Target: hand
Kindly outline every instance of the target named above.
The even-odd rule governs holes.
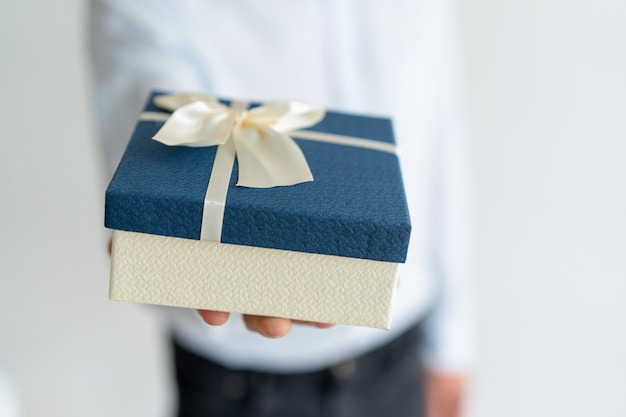
[[[449,374],[433,371],[426,371],[426,401],[427,417],[461,417],[466,395],[467,376],[464,374]]]
[[[333,324],[309,322],[305,321],[294,320],[283,318],[249,315],[245,314],[243,317],[244,323],[249,330],[257,332],[263,336],[270,338],[277,338],[282,337],[289,333],[293,324],[298,324],[307,325],[319,328],[329,328],[334,326]],[[229,319],[230,313],[217,311],[205,310],[198,310],[198,312],[206,323],[212,325],[222,325]]]

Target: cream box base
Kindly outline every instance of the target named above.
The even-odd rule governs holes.
[[[391,320],[392,303],[396,287],[398,264],[386,262],[201,241],[114,230],[113,237],[110,295],[112,300],[263,315],[326,323],[346,324],[389,329]]]

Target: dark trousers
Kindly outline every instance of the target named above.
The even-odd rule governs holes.
[[[211,417],[215,416],[244,417],[423,417],[423,378],[418,354],[419,332],[416,326],[387,345],[353,360],[349,360],[322,371],[292,374],[277,374],[249,371],[234,371],[200,357],[182,347],[174,341],[174,351],[179,399],[178,417]]]

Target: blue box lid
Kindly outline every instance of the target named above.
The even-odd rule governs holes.
[[[382,151],[294,138],[302,150],[310,166],[315,181],[291,186],[260,189],[236,186],[238,168],[236,162],[231,176],[224,214],[221,242],[226,243],[392,262],[405,262],[411,227],[397,154]],[[117,170],[106,192],[105,213],[105,227],[113,229],[199,240],[204,199],[217,147],[202,147],[168,146],[151,139],[162,126],[162,122],[139,121]],[[368,139],[394,144],[391,120],[385,118],[364,116],[328,111],[324,119],[308,130]],[[167,113],[154,106],[152,97],[163,93],[154,93],[146,105],[146,111]]]

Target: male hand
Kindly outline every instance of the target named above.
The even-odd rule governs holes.
[[[460,417],[463,412],[463,408],[465,401],[467,385],[467,376],[464,374],[449,374],[433,371],[426,371],[426,401],[427,417]]]
[[[328,328],[334,326],[333,324],[311,322],[287,319],[285,318],[269,317],[245,314],[243,317],[245,325],[249,330],[257,332],[263,336],[270,338],[278,338],[284,336],[289,333],[293,324],[300,324],[307,325],[319,328]],[[199,314],[206,323],[212,325],[222,325],[229,319],[230,313],[210,310],[198,310]]]

